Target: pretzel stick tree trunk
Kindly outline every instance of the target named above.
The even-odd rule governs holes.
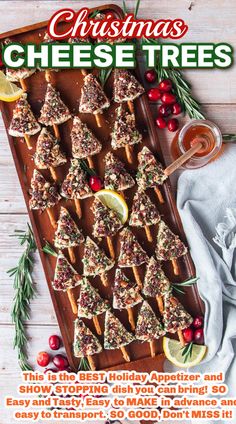
[[[162,296],[158,296],[157,294],[156,299],[158,307],[159,310],[162,315],[164,311],[164,308]]]
[[[154,190],[158,199],[161,204],[165,203],[164,202],[164,199],[160,190],[158,187],[155,187]]]
[[[52,208],[47,208],[46,210],[50,220],[50,222],[53,228],[55,229],[57,228],[57,224],[53,213],[51,209]]]
[[[57,175],[55,169],[52,167],[48,168],[50,169],[50,172],[52,177],[55,182],[57,181]]]
[[[128,352],[127,352],[125,347],[123,345],[121,348],[120,346],[121,353],[122,351],[123,358],[124,358],[126,362],[130,362],[130,358]]]
[[[144,228],[146,233],[147,240],[150,242],[154,241],[153,240],[151,233],[150,228],[149,226],[145,226]]]
[[[59,141],[60,139],[60,134],[58,126],[59,125],[53,124],[53,128],[55,136]]]
[[[133,162],[132,147],[128,145],[126,145],[125,148],[126,157],[129,164],[132,164]]]
[[[20,79],[20,83],[21,87],[24,92],[27,92],[27,87],[25,79]]]
[[[93,321],[96,331],[98,335],[101,335],[102,333],[99,321],[97,316],[93,316]]]
[[[135,324],[133,312],[132,308],[127,308],[129,322],[132,330],[135,330]]]
[[[107,236],[109,237],[106,238],[109,251],[110,255],[111,258],[114,259],[115,259],[115,253],[113,243],[111,237]]]
[[[90,169],[94,169],[94,164],[93,160],[91,156],[88,156],[87,158],[89,167]]]
[[[137,284],[140,289],[142,289],[142,283],[138,270],[136,266],[133,266],[132,268],[135,279]]]
[[[132,101],[130,100],[128,101],[127,102],[127,103],[130,113],[134,113],[134,105]]]
[[[31,150],[33,147],[31,143],[30,136],[26,134],[24,134],[24,138],[26,143],[29,150]]]
[[[72,310],[75,315],[77,315],[78,311],[78,309],[76,301],[74,297],[74,295],[72,289],[68,289],[67,292],[68,297],[71,305]]]
[[[101,281],[104,286],[104,287],[108,287],[109,282],[108,284],[108,282],[107,275],[104,273],[100,275]]]
[[[182,331],[183,330],[178,330],[177,335],[178,333],[179,342],[180,340],[181,346],[183,346],[184,347],[186,343],[185,342],[184,337]]]
[[[179,275],[179,268],[178,264],[177,259],[173,259],[171,260],[173,269],[174,275]]]
[[[75,199],[75,202],[76,212],[79,218],[83,217],[82,216],[82,212],[81,208],[80,201],[79,199]]]
[[[155,349],[155,341],[153,340],[149,342],[150,349],[151,355],[151,357],[155,357],[156,354]]]
[[[74,249],[71,247],[69,247],[68,250],[69,255],[71,263],[74,264],[76,262],[76,258],[74,253]]]
[[[99,113],[96,113],[94,114],[97,126],[100,128],[102,127],[102,123],[101,116]]]
[[[49,84],[51,81],[51,71],[48,69],[46,69],[45,72],[45,79]]]

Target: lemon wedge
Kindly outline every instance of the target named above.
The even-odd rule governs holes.
[[[115,191],[106,189],[105,189],[98,191],[95,195],[104,205],[113,210],[117,213],[123,225],[127,220],[128,218],[128,208],[127,204],[124,199],[120,194]]]
[[[19,99],[23,93],[23,90],[15,84],[7,80],[5,75],[1,70],[0,73],[0,100],[3,101],[7,102],[11,102],[15,101]]]
[[[199,364],[201,362],[205,355],[207,350],[207,347],[203,345],[199,345],[193,344],[192,349],[192,353],[189,357],[185,363],[184,361],[185,359],[181,352],[183,352],[182,347],[179,341],[171,339],[167,337],[163,337],[163,348],[165,355],[170,362],[179,367],[184,368],[189,368]]]

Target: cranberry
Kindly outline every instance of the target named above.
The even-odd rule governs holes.
[[[173,115],[178,115],[182,112],[181,105],[179,103],[175,103],[172,107],[172,110],[171,108]]]
[[[103,186],[101,178],[98,176],[90,176],[89,180],[89,184],[91,189],[96,192],[102,189],[102,185]]]
[[[171,105],[175,103],[176,103],[176,96],[174,94],[167,92],[168,93],[163,93],[161,97],[162,104],[163,103],[167,105]]]
[[[151,102],[158,101],[161,97],[161,93],[159,89],[157,88],[152,88],[150,89],[149,89],[147,93],[148,97],[148,98]]]
[[[53,335],[49,337],[49,347],[53,350],[58,350],[60,347],[61,341],[59,336],[57,335]]]
[[[37,356],[37,361],[38,365],[42,367],[46,367],[49,364],[50,360],[50,356],[47,352],[41,351],[43,352],[39,352]]]
[[[184,339],[187,343],[191,343],[193,340],[193,331],[190,327],[188,328],[187,328],[182,331],[184,338]]]
[[[147,70],[144,75],[147,82],[151,83],[155,82],[156,78],[156,72],[153,70]]]
[[[170,79],[166,79],[162,80],[159,84],[159,89],[164,92],[168,92],[171,91],[172,87],[172,83]]]
[[[178,127],[179,129],[179,121],[175,118],[173,118],[169,120],[168,123],[168,129],[170,132],[174,132],[177,131]]]
[[[164,118],[162,117],[158,117],[156,120],[156,124],[159,129],[164,129],[166,126],[166,122]]]
[[[67,358],[64,355],[58,354],[54,356],[53,361],[54,365],[61,371],[66,370],[69,365]]]
[[[197,329],[200,328],[202,328],[204,323],[204,319],[203,316],[199,316],[195,317],[195,318],[193,322],[193,327]]]
[[[51,372],[54,373],[58,371],[54,368],[47,368],[44,370],[44,374],[49,373],[47,372]]]
[[[170,115],[171,114],[171,110],[169,106],[164,104],[163,104],[159,106],[158,111],[161,116],[166,117]]]
[[[202,328],[201,328],[194,330],[194,342],[200,345],[203,345],[204,343],[204,333]]]

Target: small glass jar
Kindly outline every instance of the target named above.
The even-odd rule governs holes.
[[[213,123],[207,120],[192,120],[184,125],[182,129],[176,134],[173,140],[171,149],[174,159],[176,159],[188,151],[192,146],[192,141],[198,137],[202,137],[206,140],[206,144],[203,149],[198,152],[181,167],[190,169],[199,168],[205,165],[216,158],[220,153],[222,146],[222,135],[218,127]]]

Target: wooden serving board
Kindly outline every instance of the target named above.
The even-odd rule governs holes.
[[[69,301],[66,293],[53,290],[51,283],[53,279],[56,259],[43,253],[42,249],[46,240],[53,244],[54,232],[46,212],[32,211],[28,208],[29,215],[42,262],[47,282],[70,364],[73,369],[78,369],[79,360],[73,356],[73,322],[76,317],[72,313]],[[125,365],[121,352],[117,350],[111,351],[105,350],[94,358],[98,369],[135,369],[148,372],[154,369],[162,370],[163,355],[158,355],[151,360],[148,343],[134,342],[127,347],[132,361]],[[33,150],[29,151],[22,139],[17,139],[8,135],[9,142],[27,207],[28,207],[30,182],[33,174],[34,164],[32,157],[34,153],[38,134],[32,138]],[[134,147],[134,154],[135,158],[143,145],[147,145],[159,159],[163,162],[161,149],[146,95],[145,94],[135,101],[135,112],[138,130],[143,134],[143,144]],[[69,69],[53,73],[53,83],[73,115],[78,114],[78,109],[81,89],[83,78],[80,70]],[[110,135],[114,121],[114,113],[117,105],[111,100],[111,106],[102,116],[103,124],[102,128],[97,127],[94,117],[89,114],[80,114],[82,121],[86,122],[91,129],[103,144],[102,152],[94,158],[95,167],[99,175],[104,176],[104,156],[110,149]],[[148,194],[157,205],[162,216],[172,230],[180,235],[182,240],[186,242],[181,222],[168,180],[161,188],[165,201],[164,205],[158,204],[157,199],[153,190],[149,190]],[[38,117],[43,103],[47,84],[45,80],[44,72],[39,71],[26,80],[28,91],[28,100],[36,117]],[[58,219],[60,206],[65,206],[86,235],[92,236],[93,213],[89,210],[94,198],[89,198],[81,201],[83,216],[79,221],[75,213],[74,202],[62,199],[54,209],[55,215]],[[23,43],[30,42],[41,42],[47,26],[47,21],[1,34],[0,41],[7,37]],[[171,264],[164,262],[164,270],[172,282],[180,282],[195,275],[195,269],[189,253],[178,260],[180,271],[179,277],[174,276]],[[189,312],[194,315],[203,313],[203,305],[195,287],[185,288],[186,295],[180,296],[180,300]],[[101,296],[107,299],[112,305],[112,292],[111,287],[114,279],[115,267],[108,274],[109,288],[105,288],[98,277],[89,280],[94,286],[98,288]],[[72,125],[72,120],[60,126],[61,145],[68,158],[71,158],[71,147],[70,132]],[[144,229],[133,230],[141,244],[150,256],[154,253],[157,228],[152,227],[154,243],[147,242]],[[7,130],[11,119],[14,104],[0,102],[4,122]],[[92,9],[98,9],[105,12],[111,11],[116,17],[122,17],[122,11],[117,5],[107,5]],[[137,166],[137,159],[132,166],[127,164],[124,149],[120,149],[114,153],[125,162],[127,167],[134,176]],[[82,275],[82,267],[83,245],[75,249],[77,260],[75,267]],[[60,184],[65,177],[69,166],[69,159],[67,164],[56,170]],[[116,311],[115,314],[122,322],[130,330],[126,311]],[[137,186],[125,192],[126,200],[130,209]],[[112,100],[113,77],[111,75],[105,87],[108,97]],[[156,342],[156,352],[162,354],[162,339]],[[119,252],[119,237],[114,237],[115,252]],[[147,299],[158,315],[155,299]],[[109,254],[105,240],[98,244]],[[42,171],[45,178],[51,180],[50,171]],[[124,269],[128,277],[133,278],[132,269]],[[86,324],[95,332],[92,321],[85,320]],[[133,309],[136,320],[140,304]],[[104,330],[104,315],[98,318]],[[138,269],[143,278],[145,266]],[[74,291],[76,299],[79,294],[79,286]]]

